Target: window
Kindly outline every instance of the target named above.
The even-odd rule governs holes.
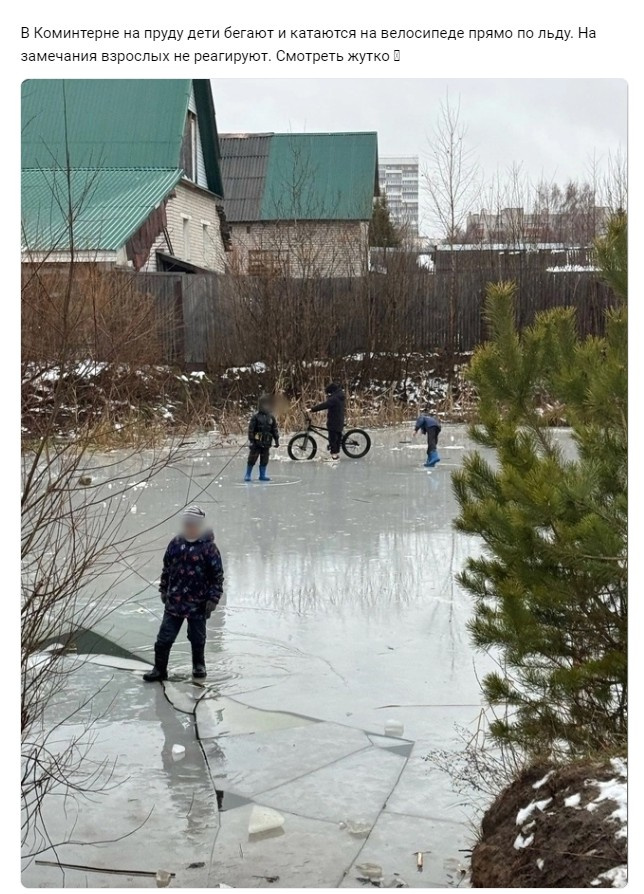
[[[197,119],[193,112],[188,112],[184,128],[184,133],[181,151],[181,166],[187,179],[196,182],[197,176],[197,143],[198,139],[197,130]]]
[[[182,220],[183,253],[183,260],[190,260],[191,247],[190,244],[190,217],[183,215]]]
[[[269,250],[249,250],[248,255],[248,271],[249,275],[260,276],[269,276],[288,275],[289,269],[289,259],[288,252],[284,252]]]
[[[198,178],[198,167],[197,163],[198,145],[198,140],[197,121],[196,116],[191,113],[190,116],[191,138],[192,162],[192,175],[191,179],[196,183]]]

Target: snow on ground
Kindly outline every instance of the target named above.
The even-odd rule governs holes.
[[[611,764],[617,774],[615,778],[606,782],[594,781],[590,783],[599,789],[599,794],[596,799],[587,805],[586,809],[590,811],[596,810],[599,804],[605,801],[611,801],[616,805],[616,809],[610,814],[610,819],[616,821],[618,828],[615,834],[617,838],[627,838],[627,761],[619,758],[611,759]]]
[[[553,799],[549,798],[539,801],[532,801],[529,805],[518,812],[516,820],[516,825],[521,827],[525,825],[526,822],[532,815],[537,810],[542,812],[549,806]]]

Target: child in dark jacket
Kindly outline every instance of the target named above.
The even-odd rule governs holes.
[[[259,457],[259,481],[269,481],[266,471],[270,456],[271,446],[279,447],[279,433],[276,419],[272,412],[272,401],[269,395],[262,395],[259,401],[258,410],[251,418],[248,432],[249,450],[246,473],[244,477],[244,481],[250,481],[253,468]]]
[[[311,407],[309,412],[313,413],[327,410],[327,428],[329,435],[329,449],[333,460],[339,459],[345,416],[345,395],[340,385],[336,383],[330,383],[325,389],[327,400]]]
[[[420,430],[427,436],[427,457],[424,466],[432,469],[440,460],[437,449],[438,437],[441,430],[441,426],[436,418],[430,415],[425,414],[421,414],[416,421],[414,432],[414,438]]]
[[[223,593],[224,574],[221,556],[214,540],[213,532],[205,528],[205,514],[199,507],[190,506],[182,514],[182,530],[169,544],[165,553],[160,583],[160,596],[165,608],[164,614],[155,645],[155,663],[153,669],[144,675],[143,680],[150,682],[167,680],[168,661],[171,649],[184,621],[187,620],[187,635],[192,647],[193,678],[202,679],[207,675],[205,664],[206,620],[211,616]]]

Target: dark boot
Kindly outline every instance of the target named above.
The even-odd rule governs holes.
[[[198,679],[202,679],[206,678],[207,674],[205,663],[205,647],[192,645],[193,678]]]
[[[170,647],[157,644],[155,644],[155,663],[153,668],[148,672],[143,675],[143,680],[147,682],[159,682],[167,680],[168,675],[167,670],[170,651]]]
[[[270,482],[270,479],[267,474],[267,466],[263,465],[260,465],[259,474],[259,481]]]

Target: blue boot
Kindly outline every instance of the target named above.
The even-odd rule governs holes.
[[[244,481],[246,482],[250,482],[252,473],[253,466],[249,465],[247,465],[247,469],[244,477]]]
[[[267,466],[261,466],[260,464],[259,473],[259,480],[261,481],[268,482],[271,480],[267,475],[266,470]]]
[[[440,462],[440,458],[436,449],[434,449],[428,456],[427,460],[425,464],[427,467],[432,468]]]

